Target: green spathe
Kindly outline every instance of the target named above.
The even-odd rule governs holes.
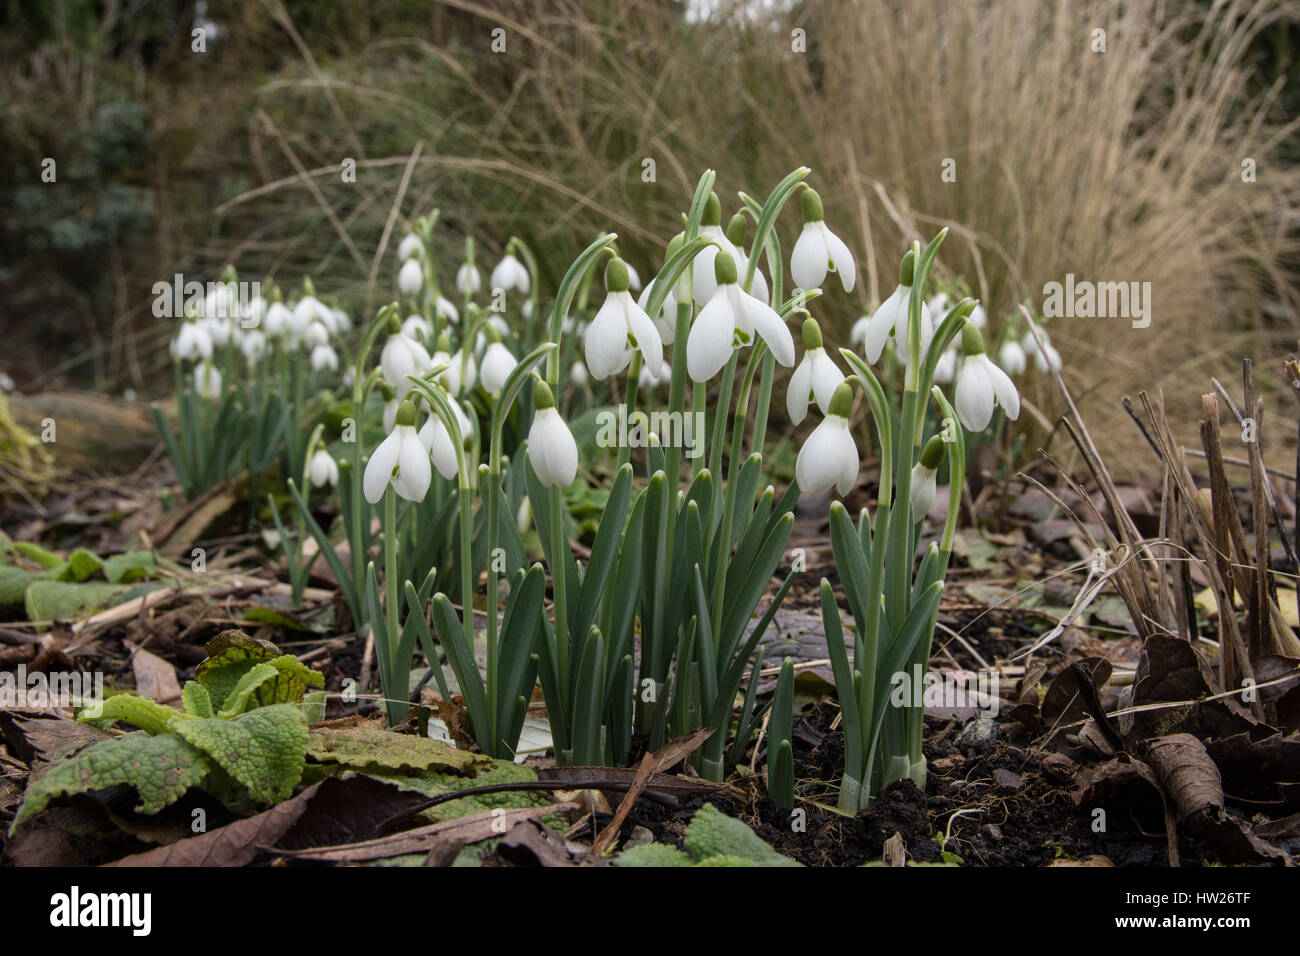
[[[737,269],[734,259],[729,252],[720,250],[715,257],[714,264],[715,279],[718,286],[733,284],[737,282]]]
[[[838,385],[829,404],[829,414],[848,419],[851,412],[853,400],[852,387],[846,382]]]
[[[804,322],[802,326],[802,337],[805,350],[811,350],[823,348],[823,340],[819,325],[814,318],[808,317]]]
[[[626,292],[630,290],[630,280],[627,265],[621,258],[615,257],[610,260],[605,269],[605,283],[607,291],[611,293],[620,292]]]
[[[808,187],[804,190],[801,199],[801,206],[802,216],[805,223],[822,221],[824,217],[824,208],[820,196],[815,189]]]

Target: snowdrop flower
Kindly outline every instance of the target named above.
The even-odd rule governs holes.
[[[955,349],[950,348],[941,353],[935,368],[933,380],[935,384],[950,384],[954,379],[957,373],[959,356]]]
[[[331,315],[334,321],[331,331],[336,334],[343,333],[351,330],[352,326],[352,322],[350,316],[344,310],[335,308],[324,310]]]
[[[261,326],[269,305],[268,301],[259,294],[254,297],[248,304],[240,318],[243,328],[257,328]]]
[[[398,250],[398,256],[399,260],[404,261],[414,259],[418,260],[422,258],[424,251],[423,243],[418,236],[413,233],[409,233],[404,236],[399,245]]]
[[[207,324],[196,320],[191,320],[183,323],[176,337],[172,343],[172,353],[174,358],[183,360],[210,359],[213,353],[213,344]]]
[[[453,323],[459,323],[459,313],[457,308],[451,301],[440,295],[435,300],[435,311],[438,316]]]
[[[437,376],[436,381],[440,384],[453,396],[458,395],[460,391],[460,370],[459,365],[449,352],[450,344],[448,335],[444,332],[439,337],[436,348],[431,357],[431,366],[445,366],[445,370]]]
[[[457,387],[452,390],[453,394],[459,395],[470,390],[475,386],[478,376],[478,370],[475,357],[472,352],[466,355],[463,347],[452,356],[451,367],[455,369],[456,376],[455,383]]]
[[[313,370],[318,371],[328,370],[337,372],[339,365],[338,355],[328,343],[323,343],[312,348],[310,356],[310,362]]]
[[[211,317],[200,321],[205,325],[211,339],[214,349],[224,349],[231,340],[233,330],[231,322],[228,318]]]
[[[572,484],[576,476],[578,457],[576,442],[571,432],[555,407],[554,397],[549,387],[540,380],[535,383],[533,393],[534,417],[529,431],[527,454],[542,485],[546,487],[557,486],[563,488]]]
[[[766,303],[743,291],[738,284],[735,262],[730,254],[721,252],[715,257],[715,291],[692,324],[687,343],[687,369],[694,382],[706,382],[727,364],[735,347],[752,345],[755,332],[761,337],[781,365],[788,367],[794,365],[794,348],[792,335],[779,315]]]
[[[850,431],[848,419],[852,406],[852,390],[847,382],[837,387],[831,400],[828,414],[809,436],[800,450],[796,460],[796,479],[802,494],[821,495],[835,487],[841,496],[847,494],[856,483],[859,466],[858,452]]]
[[[299,341],[306,331],[310,323],[317,318],[325,308],[321,302],[316,298],[310,280],[304,282],[305,290],[304,296],[295,304],[291,313],[288,325],[290,335],[293,341]]]
[[[1027,365],[1027,356],[1025,351],[1018,342],[1011,338],[1002,346],[999,353],[999,364],[1009,375],[1017,377],[1025,373]]]
[[[220,372],[209,359],[205,358],[194,367],[194,390],[200,397],[211,400],[219,398],[222,392],[222,377]]]
[[[1022,338],[1020,343],[1026,355],[1034,358],[1040,373],[1046,374],[1050,370],[1059,371],[1062,367],[1062,361],[1059,353],[1052,345],[1045,330],[1039,328],[1044,347],[1041,351],[1032,331],[1027,331]]]
[[[973,432],[981,432],[989,426],[995,405],[1000,405],[1010,420],[1018,418],[1020,407],[1019,396],[1011,379],[987,357],[982,334],[971,324],[963,328],[963,351],[965,355],[957,382],[954,405],[959,419],[966,428]]]
[[[813,188],[805,188],[802,197],[803,229],[791,254],[791,273],[796,283],[805,290],[820,287],[830,269],[836,272],[846,293],[852,293],[856,279],[856,266],[851,252],[846,244],[829,230],[824,221],[823,205],[818,193]]]
[[[792,422],[797,425],[806,417],[810,399],[814,399],[824,415],[829,413],[831,399],[839,385],[844,382],[845,377],[825,351],[819,325],[810,317],[803,322],[802,334],[805,351],[802,359],[792,375],[787,392],[787,408]]]
[[[906,355],[908,340],[908,308],[912,287],[914,263],[911,250],[904,257],[901,265],[899,284],[868,320],[865,316],[856,323],[851,333],[851,343],[855,345],[862,344],[869,363],[877,363],[892,332],[897,347]],[[921,352],[925,351],[933,334],[933,322],[928,308],[922,302],[921,315]]]
[[[716,269],[716,258],[719,252],[727,252],[735,264],[743,256],[721,228],[721,205],[716,193],[711,193],[704,209],[699,228],[699,235],[712,240],[714,244],[708,245],[697,254],[692,262],[691,273],[692,296],[697,305],[703,306],[711,300],[717,288]],[[671,242],[668,251],[669,256],[674,250]]]
[[[306,346],[313,349],[321,345],[326,345],[329,340],[329,331],[323,323],[318,320],[314,320],[308,326],[303,335],[303,341]]]
[[[450,481],[457,477],[459,468],[454,439],[439,415],[431,414],[419,431],[418,435],[422,444],[426,449],[433,464],[443,478]],[[462,440],[466,439],[471,434],[472,426],[469,419],[455,400],[450,400],[449,404],[456,416]]]
[[[659,333],[663,346],[672,345],[675,340],[675,329],[677,301],[673,290],[669,289],[657,316],[650,317]],[[647,309],[654,280],[645,287],[637,301],[637,305],[644,311]]]
[[[385,379],[395,390],[404,391],[408,385],[406,375],[420,375],[431,367],[432,361],[426,349],[414,339],[404,334],[396,318],[392,317],[389,321],[389,334],[381,353],[380,365]]]
[[[467,299],[478,293],[481,287],[481,276],[476,266],[466,261],[459,268],[456,275],[456,287],[462,296]]]
[[[630,291],[637,292],[641,291],[642,285],[638,272],[631,264],[626,264],[628,272]]]
[[[575,387],[584,388],[588,385],[588,379],[586,367],[581,361],[575,361],[572,365],[570,371],[570,381]]]
[[[418,295],[423,285],[423,269],[418,259],[408,259],[403,262],[398,274],[398,288],[402,296],[411,297]]]
[[[432,334],[432,328],[430,324],[423,316],[416,314],[411,314],[403,321],[402,330],[404,335],[419,342],[428,341]]]
[[[421,442],[414,426],[416,418],[415,406],[410,401],[403,401],[397,411],[392,430],[371,455],[364,470],[363,489],[366,500],[372,504],[378,504],[389,484],[400,497],[417,502],[423,500],[428,490],[432,475],[429,453]]]
[[[481,380],[485,390],[494,394],[500,391],[510,374],[518,364],[516,358],[500,340],[494,328],[490,327],[490,341],[484,354],[481,367]]]
[[[945,316],[954,303],[951,296],[947,292],[941,291],[930,298],[925,304],[932,316]]]
[[[318,488],[328,486],[333,487],[337,485],[339,478],[338,464],[325,449],[319,449],[313,455],[309,463],[309,479],[312,486]]]
[[[913,469],[911,475],[911,501],[913,522],[920,522],[931,509],[937,490],[937,470],[946,450],[940,435],[935,435],[928,441],[923,450],[920,459]]]
[[[267,335],[279,337],[285,335],[288,330],[292,315],[288,308],[280,301],[276,300],[268,306],[264,319],[263,326]]]
[[[986,328],[988,320],[986,311],[982,305],[977,303],[970,313],[968,317],[969,322],[982,331]]]
[[[203,305],[203,316],[212,319],[218,318],[225,319],[234,317],[235,309],[235,292],[233,284],[223,281],[214,285],[206,294]]]
[[[395,392],[385,383],[381,383],[381,393],[385,401],[381,419],[384,431],[389,433],[393,430],[399,405]]]
[[[639,350],[643,356],[644,366],[653,376],[660,377],[663,368],[662,339],[656,326],[631,296],[627,266],[622,259],[612,258],[605,269],[606,299],[592,320],[585,334],[584,349],[588,369],[594,378],[605,379],[626,369],[635,351]]]
[[[510,251],[500,261],[493,269],[489,281],[492,289],[514,290],[526,295],[530,287],[530,277],[526,268]]]
[[[244,334],[240,344],[240,348],[247,362],[251,364],[257,362],[264,356],[266,349],[266,337],[260,330],[254,329]]]
[[[532,298],[525,300],[521,306],[521,313],[525,321],[531,322],[533,317],[534,305]]]

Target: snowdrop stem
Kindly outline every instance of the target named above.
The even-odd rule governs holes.
[[[693,385],[692,412],[702,412],[707,406],[707,392],[705,383],[697,382]],[[707,463],[704,455],[700,454],[693,459],[692,474],[692,480],[703,470]]]
[[[580,286],[586,277],[590,275],[601,254],[614,255],[610,247],[617,237],[616,233],[607,233],[594,240],[570,265],[558,288],[548,327],[548,340],[557,347],[561,341],[564,318],[568,314]],[[557,348],[549,354],[546,380],[558,394],[561,377],[561,357]]]
[[[945,569],[952,550],[955,530],[961,503],[961,496],[964,485],[966,459],[964,429],[960,424],[954,409],[948,400],[937,386],[932,389],[932,393],[941,411],[943,417],[953,422],[953,440],[948,444],[949,474],[949,507],[939,545],[942,565]]]
[[[627,419],[629,423],[636,408],[642,359],[641,352],[638,350],[633,353],[625,381],[624,397]],[[631,450],[631,442],[620,443],[618,455],[618,466],[620,467],[629,461]],[[648,443],[648,434],[641,437]]]
[[[440,295],[440,286],[438,280],[432,240],[432,232],[440,216],[440,209],[434,209],[426,219],[422,219],[417,230],[419,237],[424,248],[423,265],[425,279],[424,288],[424,298],[426,303],[431,302],[435,303]]]
[[[384,610],[386,619],[384,637],[386,645],[382,652],[383,659],[392,661],[397,649],[399,629],[397,538],[396,493],[390,481],[384,493],[384,516],[383,533],[385,606]],[[371,627],[378,641],[380,622],[371,622]],[[395,689],[386,685],[383,689],[386,697],[391,698]],[[390,699],[385,706],[391,711],[395,702]],[[395,721],[390,713],[390,722],[400,721],[405,714],[398,715]]]
[[[734,349],[724,369],[716,404],[710,438],[710,451],[709,458],[711,475],[714,475],[714,494],[715,508],[720,504],[723,487],[721,466],[723,446],[725,442],[726,421],[730,410],[735,374],[738,361],[738,351]]]
[[[887,479],[892,473],[893,436],[896,424],[892,410],[886,397],[887,393],[871,369],[862,358],[850,349],[841,349],[839,353],[854,372],[868,402],[875,425],[881,458],[881,480],[878,495],[878,514],[888,513],[892,498],[892,483]]]
[[[671,365],[671,374],[669,396],[669,409],[673,414],[669,420],[684,421],[686,370],[686,364],[684,360],[684,347],[674,345],[674,359]],[[666,450],[666,474],[674,493],[679,479],[682,453],[681,442],[672,442]],[[688,300],[676,306],[676,317],[675,342],[684,344],[687,340],[693,311],[692,301]]]
[[[743,289],[750,289],[757,268],[759,255],[766,247],[768,237],[783,206],[798,190],[802,182],[811,172],[810,167],[800,166],[788,174],[773,190],[763,205],[757,217],[757,222],[746,271],[741,283]]]

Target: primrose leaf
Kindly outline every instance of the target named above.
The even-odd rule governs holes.
[[[314,762],[358,770],[424,773],[430,771],[460,775],[470,774],[485,762],[485,757],[453,748],[443,742],[413,735],[397,733],[375,727],[358,726],[337,728],[318,728],[311,731],[307,748],[308,755]]]
[[[241,630],[233,629],[222,632],[204,647],[209,657],[196,668],[196,679],[207,688],[214,708],[220,709],[224,707],[226,699],[249,670],[259,662],[271,662],[281,655],[279,649],[272,642],[254,639]]]
[[[51,570],[60,566],[63,562],[56,554],[34,543],[28,542],[12,542],[12,549],[32,561],[36,563],[46,570]]]
[[[255,664],[245,671],[237,683],[224,698],[223,704],[217,716],[226,720],[255,708],[247,706],[262,685],[277,680],[279,672],[271,663],[261,662]]]
[[[55,797],[91,792],[125,784],[135,789],[139,797],[137,812],[154,814],[179,799],[189,788],[201,786],[212,767],[205,755],[172,733],[152,736],[142,733],[132,733],[120,738],[95,744],[70,759],[53,766],[37,780],[31,783],[10,828],[10,834],[22,823],[44,809]]]
[[[182,690],[182,704],[186,714],[193,717],[208,718],[215,716],[212,706],[211,699],[205,686],[197,681],[188,681]]]
[[[70,555],[57,576],[59,580],[78,582],[83,581],[104,568],[104,561],[88,549],[78,548]]]
[[[103,561],[103,572],[106,580],[112,583],[134,582],[147,579],[153,576],[157,569],[157,563],[153,554],[149,552],[130,552],[109,557]]]
[[[104,730],[119,720],[133,724],[150,735],[166,733],[174,720],[186,718],[184,714],[170,707],[158,703],[151,699],[125,693],[109,697],[97,706],[98,713],[92,718],[81,718],[82,722]]]
[[[105,604],[130,591],[129,587],[101,582],[88,582],[78,583],[50,580],[33,580],[27,588],[25,596],[26,611],[29,621],[74,619],[87,609]]]
[[[19,568],[6,565],[0,567],[0,606],[20,605],[24,602],[24,598],[28,585],[34,576]]]
[[[706,803],[693,817],[685,832],[683,844],[696,862],[712,865],[737,865],[732,858],[717,864],[710,860],[715,857],[736,858],[763,866],[796,867],[802,865],[780,854],[760,838],[748,825],[724,814],[711,804]]]
[[[693,865],[691,858],[681,850],[667,844],[649,843],[627,849],[618,855],[615,862],[621,867],[689,867]]]
[[[308,734],[306,722],[301,711],[293,705],[282,704],[259,708],[232,720],[195,718],[179,721],[173,725],[174,732],[210,757],[214,762],[248,790],[251,797],[259,803],[268,804],[288,798],[302,777]]]

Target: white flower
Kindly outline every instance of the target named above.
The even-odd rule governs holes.
[[[525,320],[531,322],[534,310],[532,298],[524,300],[521,306],[521,314]]]
[[[464,391],[469,391],[475,386],[478,375],[477,363],[472,353],[465,355],[463,348],[452,355],[451,367],[448,371],[449,376],[453,368],[455,372],[454,380],[455,388],[450,389],[453,395],[460,395]],[[449,386],[454,379],[448,378]]]
[[[432,334],[432,329],[429,323],[423,316],[416,314],[411,314],[404,321],[402,325],[402,331],[404,335],[418,342],[428,341]]]
[[[382,414],[382,423],[383,429],[387,432],[391,432],[394,426],[399,405],[398,401],[395,397],[386,400]]]
[[[231,320],[223,317],[210,317],[201,321],[206,327],[212,342],[214,349],[223,349],[230,342],[233,329]]]
[[[804,355],[792,375],[787,392],[787,408],[792,422],[797,425],[806,417],[810,400],[814,398],[823,415],[829,412],[831,399],[839,385],[844,382],[845,377],[828,355],[823,345],[821,333],[816,321],[808,317],[803,326]]]
[[[327,309],[326,311],[333,317],[334,323],[330,330],[334,333],[343,333],[351,330],[352,326],[352,322],[350,317],[343,309]]]
[[[1001,348],[999,354],[999,364],[1010,376],[1020,376],[1025,372],[1027,365],[1027,356],[1025,350],[1015,340],[1008,340]]]
[[[968,317],[970,323],[982,331],[987,327],[987,313],[983,306],[977,303]]]
[[[863,325],[864,319],[855,324],[851,337],[853,344],[861,343],[868,361],[874,365],[879,359],[892,332],[897,347],[906,357],[908,329],[908,306],[912,288],[910,284],[900,284]],[[921,350],[923,355],[933,335],[933,323],[929,308],[922,302],[921,317]]]
[[[938,316],[941,318],[947,313],[953,304],[951,296],[946,292],[940,291],[926,301],[926,307],[932,316]]]
[[[588,379],[586,367],[581,361],[575,361],[572,365],[570,371],[570,382],[576,387],[582,388],[586,387],[588,383]]]
[[[222,390],[222,377],[220,371],[214,366],[210,360],[205,358],[195,366],[193,379],[195,393],[205,399],[214,400],[220,397]]]
[[[466,262],[459,267],[456,276],[456,288],[464,298],[469,298],[476,294],[481,287],[481,276],[476,266]]]
[[[325,308],[315,296],[309,293],[301,298],[294,306],[289,319],[288,326],[291,337],[295,342],[300,340],[313,320],[318,318],[319,314]]]
[[[663,345],[673,345],[675,338],[675,330],[677,301],[674,294],[674,290],[670,289],[665,297],[658,315],[651,317],[654,324],[659,333]],[[646,286],[637,301],[638,305],[644,312],[648,306],[653,281]]]
[[[612,259],[606,269],[607,298],[592,320],[585,334],[584,348],[587,365],[593,378],[604,379],[621,372],[629,365],[634,351],[639,350],[643,357],[644,367],[657,377],[663,373],[662,338],[655,325],[630,294],[625,263],[620,259]]]
[[[825,279],[828,269],[832,269],[838,274],[845,293],[852,292],[856,279],[856,268],[853,256],[847,245],[827,228],[824,221],[823,205],[816,191],[810,188],[804,190],[802,199],[804,226],[791,255],[791,274],[798,286],[805,289],[819,288]]]
[[[243,328],[257,328],[261,325],[266,314],[269,304],[263,296],[257,294],[248,304],[241,317]]]
[[[254,363],[262,358],[266,349],[266,337],[260,330],[254,329],[244,334],[240,344],[241,351],[249,363]]]
[[[530,278],[527,269],[513,254],[507,253],[493,269],[490,276],[490,285],[493,289],[516,290],[522,294],[527,294],[530,287]]]
[[[1027,356],[1033,357],[1040,372],[1045,374],[1050,370],[1060,371],[1062,364],[1060,354],[1052,345],[1045,331],[1040,328],[1044,349],[1040,350],[1037,341],[1034,337],[1032,331],[1027,331],[1021,339],[1021,345]]]
[[[328,486],[333,487],[337,485],[339,477],[338,463],[332,458],[326,450],[320,449],[315,452],[309,462],[309,479],[312,486],[318,488]]]
[[[422,374],[432,366],[432,361],[425,347],[399,330],[395,333],[390,333],[382,351],[380,362],[384,378],[396,391],[404,393],[409,386],[406,376]]]
[[[831,403],[831,410],[810,435],[799,452],[796,461],[796,477],[801,493],[819,495],[835,487],[841,495],[847,494],[856,483],[859,466],[858,452],[850,431],[847,417],[852,405],[851,387],[846,383],[838,387]]]
[[[454,323],[459,323],[459,315],[458,310],[454,304],[443,296],[439,295],[435,302],[435,310],[437,315],[442,318]]]
[[[213,353],[213,344],[207,324],[196,321],[185,321],[172,344],[172,353],[175,358],[184,360],[197,359],[210,359]]]
[[[535,413],[529,432],[527,453],[534,469],[543,486],[567,487],[575,480],[578,462],[578,453],[574,437],[554,406],[554,398],[546,383],[538,382],[534,387],[533,398]]]
[[[963,330],[963,350],[966,354],[957,381],[954,404],[959,420],[971,432],[981,432],[990,425],[995,404],[1000,405],[1009,419],[1014,420],[1018,417],[1020,406],[1018,393],[1010,377],[991,361],[985,353],[982,336],[973,326],[967,325]]]
[[[306,346],[310,348],[314,348],[318,346],[327,344],[329,340],[329,331],[323,323],[318,320],[314,320],[307,328],[303,336],[303,341]]]
[[[717,289],[716,270],[716,258],[719,252],[726,252],[737,265],[738,275],[741,270],[739,263],[744,256],[726,236],[720,224],[701,224],[699,231],[700,236],[711,239],[716,243],[704,247],[695,257],[692,263],[692,295],[697,305],[705,305],[713,296]],[[756,276],[754,286],[757,287],[758,281]]]
[[[363,489],[366,500],[372,504],[379,502],[389,484],[400,497],[417,502],[423,500],[431,482],[432,473],[429,453],[421,442],[414,426],[415,410],[411,402],[403,402],[397,413],[395,423],[389,434],[370,456],[363,474]]]
[[[911,495],[912,517],[913,522],[920,522],[929,511],[933,503],[937,490],[937,471],[926,467],[922,462],[918,462],[914,467],[911,474]]]
[[[627,264],[629,287],[630,291],[639,292],[642,288],[642,284],[637,270],[629,263]]]
[[[488,345],[482,361],[481,378],[484,389],[490,393],[497,393],[504,385],[506,380],[518,363],[515,357],[503,343],[494,340]]]
[[[398,258],[403,261],[411,259],[418,259],[422,258],[424,250],[422,242],[419,237],[412,233],[409,233],[404,236],[399,245],[398,250]]]
[[[398,285],[399,291],[403,296],[412,297],[418,295],[423,285],[423,269],[418,259],[408,259],[403,262],[398,274]]]
[[[728,362],[735,347],[753,344],[753,334],[758,333],[781,365],[788,367],[794,365],[794,348],[792,335],[779,315],[766,303],[743,291],[737,283],[734,259],[728,254],[720,253],[715,260],[715,291],[692,325],[687,342],[687,369],[693,381],[704,382],[716,375]]]
[[[958,352],[950,347],[941,354],[936,364],[933,380],[935,384],[950,384],[954,379],[957,373],[958,363]]]
[[[454,439],[444,423],[437,414],[431,414],[418,433],[421,443],[427,450],[433,465],[445,480],[454,480],[458,474],[458,463]],[[452,400],[448,402],[457,418],[462,440],[470,436],[472,425],[457,401]]]
[[[339,365],[338,355],[328,343],[323,343],[313,348],[310,355],[310,362],[313,370],[318,371],[328,370],[337,372]]]
[[[264,319],[264,328],[267,336],[283,336],[288,329],[291,316],[289,309],[281,302],[272,303],[267,309]]]
[[[211,287],[204,299],[202,315],[208,318],[233,318],[235,311],[235,290],[233,283],[219,282]]]

